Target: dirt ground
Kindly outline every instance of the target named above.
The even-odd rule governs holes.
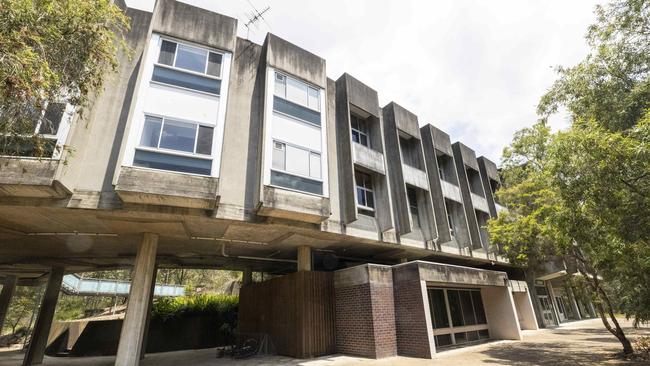
[[[202,366],[250,366],[255,365],[270,366],[283,365],[306,366],[389,366],[423,365],[432,366],[500,365],[530,366],[535,365],[561,366],[604,365],[650,365],[650,362],[634,361],[624,361],[615,356],[621,348],[617,340],[604,329],[599,319],[565,323],[559,328],[534,331],[524,331],[524,340],[520,342],[510,341],[497,341],[474,346],[440,352],[431,360],[398,357],[376,360],[337,355],[328,356],[310,360],[300,360],[276,356],[255,357],[247,360],[217,359],[215,349],[195,350],[153,354],[148,354],[140,365],[146,366],[179,366],[183,365]],[[60,358],[46,357],[44,366],[66,365],[113,366],[114,357],[72,358]],[[21,364],[23,353],[15,350],[0,352],[0,366],[17,366]],[[650,335],[650,328],[632,329],[630,322],[622,321],[631,340],[639,335]]]

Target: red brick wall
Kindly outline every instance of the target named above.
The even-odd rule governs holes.
[[[432,358],[429,342],[422,291],[419,278],[399,281],[395,275],[394,280],[395,323],[397,339],[397,351],[399,355],[403,356],[423,358]]]
[[[375,345],[373,331],[373,319],[372,304],[370,300],[370,284],[364,284],[340,288],[335,288],[336,330],[336,349],[338,353],[375,358]]]
[[[371,284],[370,288],[372,297],[372,311],[374,328],[375,350],[375,358],[389,357],[397,355],[397,344],[395,328],[395,314],[393,289],[392,285],[380,284]]]

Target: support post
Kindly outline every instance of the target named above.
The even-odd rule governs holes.
[[[2,289],[0,293],[0,335],[4,325],[4,321],[8,312],[9,306],[12,298],[15,291],[17,280],[15,276],[7,276],[3,281],[2,285]]]
[[[156,254],[158,242],[158,235],[151,233],[144,233],[141,243],[138,248],[132,273],[131,286],[126,313],[122,326],[115,364],[117,366],[137,366],[140,360],[140,356],[149,305],[150,294],[152,289],[153,273],[156,267]]]
[[[312,269],[311,247],[307,246],[299,246],[298,248],[297,261],[298,259],[297,271],[311,271]]]
[[[149,329],[151,318],[152,308],[155,289],[157,273],[157,265],[155,265],[152,277],[151,288],[149,297],[148,306],[145,325],[141,350],[141,354],[140,359],[144,359],[145,357],[148,337]]]
[[[62,282],[64,271],[64,267],[53,267],[50,272],[47,284],[33,331],[30,343],[27,351],[23,360],[23,366],[27,366],[41,364],[44,358],[44,354],[48,339]]]
[[[252,276],[252,270],[250,267],[246,267],[243,272],[242,277],[242,285],[245,286],[252,284],[253,281]]]
[[[582,316],[580,312],[579,306],[578,306],[576,297],[572,287],[571,286],[567,284],[565,288],[569,297],[569,301],[571,302],[572,310],[574,314],[575,319],[573,320],[582,320]]]

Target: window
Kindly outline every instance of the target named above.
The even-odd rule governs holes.
[[[54,157],[55,153],[60,152],[56,147],[57,135],[67,107],[66,103],[51,102],[47,102],[44,109],[39,111],[33,110],[33,118],[32,123],[17,131],[17,135],[9,136],[0,134],[0,142],[3,146],[3,153],[13,156],[35,157]],[[35,146],[33,136],[39,134],[39,145]]]
[[[214,128],[193,123],[175,120],[167,118],[147,115],[134,161],[134,165],[158,169],[184,172],[207,175],[211,174],[211,165],[212,143]]]
[[[477,341],[484,339],[489,338],[489,332],[485,315],[481,294],[479,289],[469,289],[435,288],[428,290],[430,309],[436,345],[437,347],[456,345]]]
[[[419,145],[419,140],[412,137],[408,138],[402,137],[404,136],[399,136],[399,140],[400,152],[403,165],[404,164],[415,168],[420,169],[419,156],[419,151],[418,153]]]
[[[162,39],[158,61],[154,68],[152,80],[158,82],[218,95],[220,91],[223,55],[218,53],[209,51],[205,49]]]
[[[272,154],[272,184],[288,188],[306,191],[312,193],[322,194],[322,182],[319,181],[322,177],[321,156],[319,153],[278,141],[273,141]],[[274,174],[274,173],[284,172],[286,174]],[[305,183],[311,186],[306,188]],[[313,182],[312,178],[318,180]]]
[[[352,138],[353,142],[355,142],[367,147],[370,148],[369,130],[368,128],[367,121],[360,118],[354,115],[351,115],[351,130]]]
[[[374,195],[372,181],[372,177],[368,174],[356,171],[355,172],[356,195],[357,197],[357,206],[360,213],[366,214],[374,216]]]
[[[420,228],[421,226],[419,215],[417,195],[417,191],[413,188],[407,186],[407,195],[409,207],[409,211],[412,219],[413,224],[413,228]]]
[[[320,90],[312,87],[305,83],[293,78],[276,72],[275,75],[275,95],[292,102],[316,111],[320,111]]]
[[[453,238],[455,235],[455,224],[452,213],[450,210],[450,206],[447,201],[446,199],[445,201],[445,207],[447,215],[448,223],[449,227],[450,235]]]

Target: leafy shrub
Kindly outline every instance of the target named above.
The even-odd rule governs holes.
[[[208,315],[220,317],[227,321],[231,321],[236,320],[238,307],[238,297],[229,295],[213,295],[201,294],[201,295],[178,297],[163,297],[154,302],[152,310],[152,317],[166,319],[186,315]]]
[[[636,339],[634,343],[634,347],[637,353],[641,356],[646,359],[650,359],[650,336],[641,336]]]

